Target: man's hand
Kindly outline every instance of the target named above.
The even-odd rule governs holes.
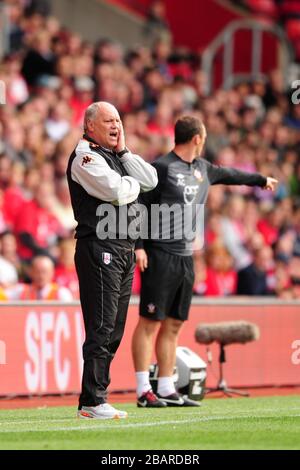
[[[145,268],[146,270],[148,266],[148,259],[146,251],[143,249],[137,249],[136,251],[135,249],[136,261],[137,265],[142,273],[143,271],[144,273]]]
[[[116,148],[115,150],[117,153],[120,152],[125,149],[126,145],[125,144],[125,138],[123,126],[122,122],[120,120],[120,127],[118,139],[118,143]]]
[[[274,178],[270,177],[267,177],[267,182],[264,188],[264,189],[273,191],[275,190],[278,183],[278,180]]]

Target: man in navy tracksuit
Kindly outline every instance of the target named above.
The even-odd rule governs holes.
[[[78,416],[82,418],[108,419],[113,418],[125,418],[127,413],[116,409],[107,403],[107,388],[110,382],[109,372],[110,364],[119,345],[123,334],[130,295],[134,266],[134,240],[120,232],[117,223],[107,238],[103,236],[103,232],[99,226],[99,214],[103,208],[114,214],[110,221],[119,220],[122,208],[127,205],[127,212],[136,201],[140,193],[150,191],[157,185],[157,174],[155,169],[140,157],[131,153],[126,147],[123,129],[119,114],[115,107],[106,102],[97,102],[88,107],[85,114],[84,127],[85,133],[70,157],[67,170],[67,174],[74,216],[77,221],[75,264],[79,280],[80,296],[86,335],[83,350],[84,365],[82,383],[82,391],[79,399]],[[125,220],[125,228],[130,220]]]
[[[169,238],[162,236],[167,224],[159,223],[155,231],[156,236],[149,239],[141,240],[136,244],[136,259],[142,273],[142,284],[140,306],[140,317],[133,337],[132,348],[136,374],[138,403],[138,407],[191,406],[196,406],[197,403],[177,395],[172,378],[176,359],[176,348],[179,331],[187,318],[192,296],[194,276],[192,250],[193,252],[193,230],[198,223],[197,214],[206,201],[209,187],[215,184],[259,186],[273,191],[277,180],[257,174],[251,174],[232,169],[215,166],[200,157],[206,138],[205,126],[196,118],[187,116],[178,120],[175,126],[175,148],[168,154],[155,161],[153,165],[157,169],[159,183],[154,190],[140,196],[140,201],[150,209],[154,204],[171,206],[176,205],[182,208],[182,212],[187,209],[187,217],[182,237],[177,236],[182,228],[182,219],[176,215],[172,219]],[[157,332],[156,353],[159,371],[157,396],[153,393],[149,380],[149,368],[152,356],[153,339]],[[148,225],[152,227],[155,222],[149,218]]]

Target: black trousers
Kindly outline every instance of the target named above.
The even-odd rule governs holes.
[[[108,388],[110,381],[110,364],[120,344],[124,330],[130,296],[135,262],[134,257],[134,249],[129,244],[123,245],[117,241],[104,241],[88,239],[79,239],[76,244],[75,263],[80,289],[80,297],[86,336],[83,348],[83,355],[84,363],[81,394],[79,400],[79,406],[94,406],[106,402]]]
[[[141,316],[145,317],[151,320],[161,321],[168,317],[183,321],[187,321],[192,299],[194,279],[193,256],[180,256],[155,247],[151,248],[147,248],[148,262],[148,267],[141,275],[142,283],[139,312]]]

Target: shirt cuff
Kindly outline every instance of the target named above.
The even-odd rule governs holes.
[[[127,151],[125,155],[120,158],[121,163],[126,163],[126,162],[131,160],[132,158],[132,154],[129,150],[128,153]]]

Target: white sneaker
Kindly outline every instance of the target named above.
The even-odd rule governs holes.
[[[85,419],[118,419],[127,418],[128,415],[127,412],[118,410],[113,407],[107,403],[106,403],[95,406],[82,406],[82,410],[78,410],[77,414],[78,418]]]

